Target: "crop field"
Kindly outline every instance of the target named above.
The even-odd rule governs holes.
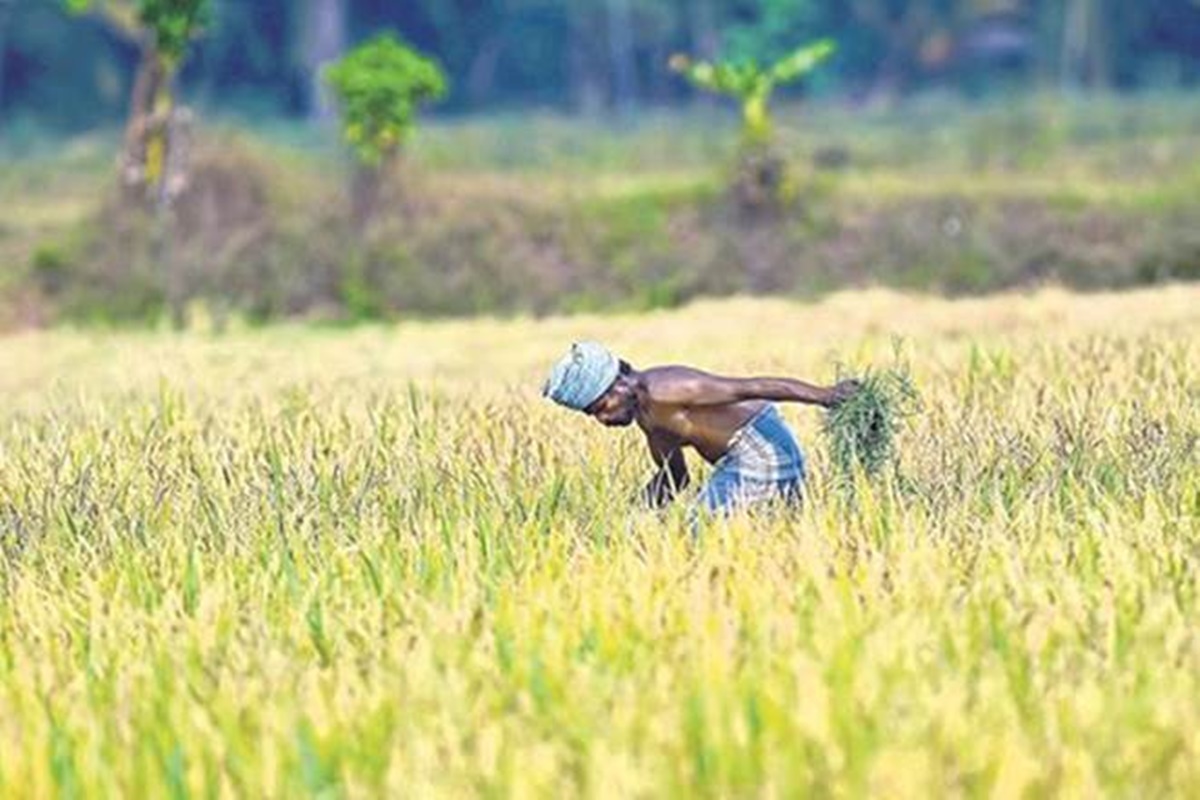
[[[1083,295],[1052,289],[955,301],[861,289],[811,303],[733,298],[643,314],[402,323],[346,329],[289,326],[210,333],[48,331],[0,337],[0,796],[199,797],[1080,796],[1200,796],[1200,285]],[[812,462],[806,506],[687,527],[687,502],[660,514],[633,503],[652,468],[636,430],[609,431],[538,396],[548,366],[575,338],[600,338],[637,366],[682,362],[721,372],[786,374],[828,384],[841,372],[892,363],[898,342],[924,404],[900,435],[897,469],[847,494],[834,475],[817,408],[785,406]]]

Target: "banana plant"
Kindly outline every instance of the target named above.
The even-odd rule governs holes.
[[[761,65],[753,59],[742,61],[694,62],[687,55],[678,54],[672,57],[670,64],[672,69],[700,88],[737,99],[741,105],[744,141],[751,145],[765,145],[771,140],[772,132],[769,103],[776,88],[796,81],[812,72],[835,53],[836,45],[831,39],[822,39],[797,49],[772,65]]]
[[[741,209],[755,216],[776,210],[787,203],[792,193],[785,160],[774,148],[770,104],[773,93],[777,88],[805,77],[834,54],[836,46],[832,40],[822,39],[799,48],[772,64],[763,66],[753,59],[741,61],[695,62],[680,53],[672,57],[669,66],[699,88],[736,98],[741,103],[742,123],[741,146],[731,187],[734,200]]]

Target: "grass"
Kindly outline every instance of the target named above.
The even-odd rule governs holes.
[[[1200,789],[1200,645],[1194,621],[1200,616],[1199,289],[1180,286],[1082,297],[1057,291],[953,301],[875,291],[834,295],[815,305],[733,299],[637,316],[409,324],[331,332],[289,327],[211,334],[33,332],[0,340],[0,690],[0,796],[889,796],[1194,796]],[[658,517],[631,502],[650,465],[635,432],[611,432],[538,399],[542,373],[572,338],[599,337],[638,365],[674,360],[722,371],[784,373],[828,382],[837,363],[886,364],[899,334],[926,407],[897,441],[905,481],[865,485],[852,508],[831,501],[834,474],[815,409],[786,408],[813,460],[813,501],[794,516],[747,517],[707,527],[693,546],[682,507]]]

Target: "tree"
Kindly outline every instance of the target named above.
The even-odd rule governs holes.
[[[0,0],[0,110],[4,107],[5,74],[7,37],[13,14],[13,9],[15,5],[15,0]]]
[[[164,281],[164,294],[176,327],[183,327],[185,289],[180,267],[174,260],[170,206],[187,185],[187,170],[184,144],[188,117],[176,104],[175,81],[192,41],[210,16],[209,0],[66,0],[69,10],[78,13],[90,12],[100,14],[116,31],[137,42],[142,53],[133,86],[121,162],[121,178],[126,207],[153,211],[151,251],[155,261],[161,265]]]
[[[876,36],[880,55],[870,95],[875,102],[890,103],[904,90],[912,72],[918,52],[940,18],[950,17],[949,13],[937,7],[937,0],[909,0],[900,4],[890,0],[851,0],[850,7],[857,22]]]
[[[635,108],[637,91],[636,70],[632,29],[632,19],[628,0],[606,0],[606,13],[608,25],[608,40],[613,78],[613,92],[614,104],[618,113],[622,115],[629,115]]]
[[[320,72],[323,66],[340,57],[345,49],[346,28],[346,17],[345,0],[306,0],[302,41],[302,62],[309,81],[307,102],[309,115],[315,119],[328,119],[333,113],[320,79]]]
[[[140,45],[141,57],[133,87],[122,158],[122,180],[129,196],[161,209],[181,190],[184,177],[179,150],[182,120],[175,103],[175,80],[186,56],[190,43],[207,21],[210,13],[209,0],[67,0],[68,7],[75,13],[91,12],[99,14],[115,29]]]
[[[1117,54],[1112,27],[1112,19],[1116,10],[1100,0],[1066,0],[1063,12],[1063,33],[1061,49],[1061,75],[1064,86],[1068,88],[1079,85],[1095,88],[1105,88],[1111,83],[1114,59]]]
[[[358,164],[352,195],[354,215],[357,222],[363,223],[373,214],[382,178],[391,171],[400,153],[402,144],[415,126],[415,116],[418,105],[444,97],[447,90],[446,79],[441,68],[436,62],[421,55],[389,34],[383,34],[359,46],[329,68],[325,74],[340,108],[343,135],[355,154]]]
[[[774,149],[769,103],[776,88],[795,81],[808,74],[833,55],[836,49],[835,43],[826,38],[797,49],[772,65],[764,66],[752,59],[742,61],[694,62],[686,55],[675,55],[669,65],[699,88],[733,97],[741,103],[742,126],[738,173],[734,186],[739,202],[749,210],[764,210],[775,206],[781,201],[785,178],[785,163]]]

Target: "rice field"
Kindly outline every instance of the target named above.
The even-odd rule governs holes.
[[[1200,285],[1115,294],[1075,295],[1056,290],[954,301],[870,291],[834,295],[816,304],[738,298],[643,315],[416,323],[342,330],[288,327],[209,334],[43,332],[0,338],[0,797],[744,797],[1200,796]],[[633,505],[651,466],[635,431],[612,432],[539,398],[544,371],[574,338],[600,338],[638,366],[678,361],[732,374],[783,373],[827,383],[841,370],[889,363],[898,336],[924,406],[899,432],[897,469],[841,493],[815,408],[786,407],[812,462],[811,498],[802,510],[707,523],[691,538],[684,505],[659,515]]]

